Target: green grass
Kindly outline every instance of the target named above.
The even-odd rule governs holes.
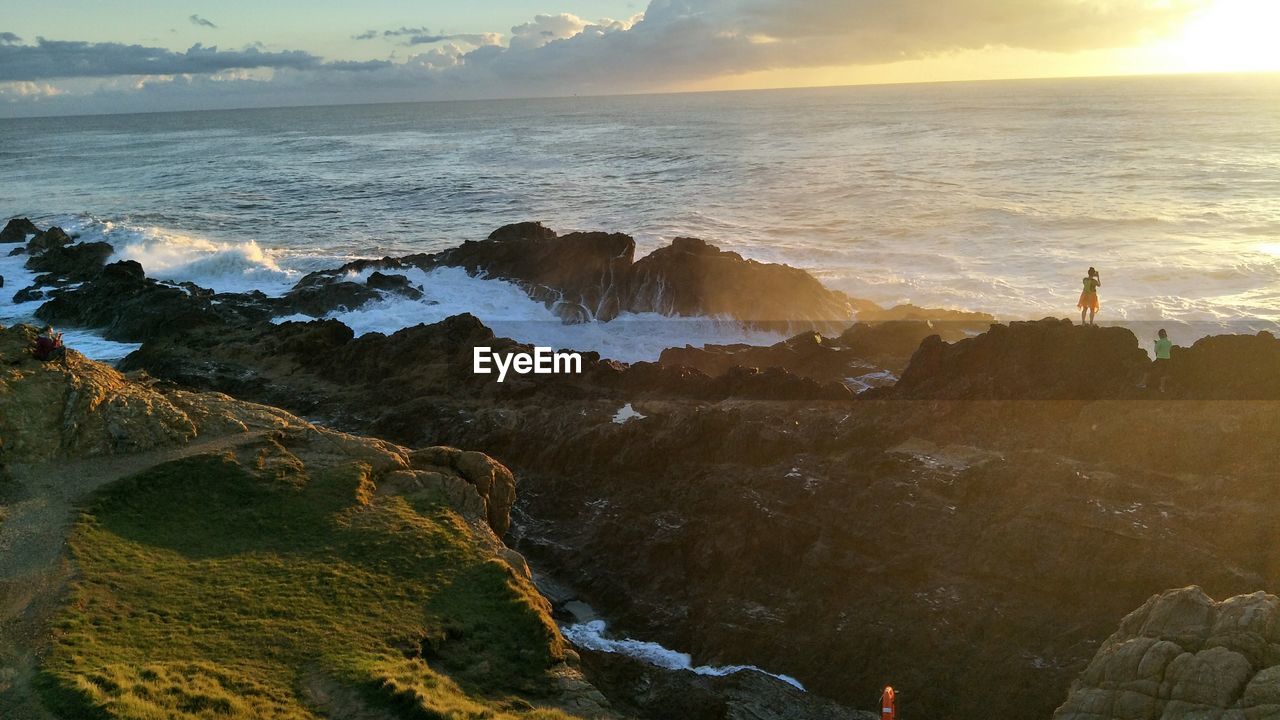
[[[442,504],[424,501],[412,506],[401,497],[372,497],[364,466],[354,464],[308,474],[302,467],[256,476],[228,457],[200,457],[163,465],[103,490],[86,508],[71,535],[70,548],[79,573],[54,628],[54,647],[41,672],[45,700],[70,716],[114,718],[316,718],[316,688],[339,689],[330,694],[364,712],[371,706],[404,718],[565,718],[530,705],[548,692],[547,670],[562,654],[561,642],[532,588],[473,542],[469,525]]]

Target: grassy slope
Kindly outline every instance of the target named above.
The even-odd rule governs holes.
[[[515,577],[471,538],[472,528],[443,503],[371,494],[363,464],[351,463],[309,474],[300,467],[259,477],[228,456],[203,456],[164,464],[102,490],[88,503],[70,537],[70,551],[79,573],[55,625],[52,651],[43,664],[41,684],[46,701],[68,716],[126,718],[312,718],[321,710],[336,717],[565,718],[563,714],[530,705],[549,691],[548,668],[559,658],[561,642],[529,584]]]

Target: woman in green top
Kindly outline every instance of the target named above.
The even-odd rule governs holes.
[[[1094,267],[1090,267],[1085,278],[1083,278],[1083,289],[1078,302],[1078,306],[1081,310],[1081,325],[1086,324],[1086,312],[1089,324],[1095,324],[1095,316],[1100,307],[1097,292],[1097,288],[1101,286],[1100,275]]]
[[[1164,393],[1166,388],[1171,350],[1173,345],[1165,329],[1159,329],[1157,338],[1154,342],[1154,351],[1155,357],[1151,371],[1151,379],[1158,380],[1159,393]],[[1144,381],[1143,385],[1148,384]]]

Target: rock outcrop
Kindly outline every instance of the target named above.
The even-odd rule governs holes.
[[[1267,331],[1253,335],[1228,335],[1210,336],[1198,340],[1188,348],[1174,347],[1169,364],[1168,392],[1175,397],[1193,397],[1199,399],[1226,400],[1280,400],[1280,340]]]
[[[38,234],[27,243],[26,252],[31,255],[38,255],[54,249],[64,247],[73,243],[74,239],[59,227],[54,226]]]
[[[32,236],[39,235],[41,231],[28,218],[11,218],[0,232],[0,244],[19,243],[24,243]]]
[[[1177,720],[1195,718],[1217,718],[1221,720],[1245,720],[1280,716],[1280,598],[1260,591],[1216,603],[1197,586],[1163,592],[1123,619],[1118,631],[1106,640],[1073,687],[1066,702],[1054,714],[1055,720]]]
[[[622,312],[653,312],[670,316],[727,316],[755,324],[783,327],[844,327],[856,310],[879,310],[872,302],[856,301],[826,288],[804,270],[746,259],[695,238],[677,238],[670,244],[636,261],[634,239],[622,233],[578,232],[561,235],[539,223],[529,222],[499,227],[484,241],[470,241],[440,253],[355,261],[337,269],[313,273],[300,281],[299,288],[340,281],[348,273],[374,269],[460,267],[475,275],[504,279],[516,283],[534,299],[545,304],[566,322],[609,321]]]
[[[669,348],[662,352],[659,361],[662,365],[692,367],[714,377],[736,368],[780,368],[801,377],[822,382],[841,382],[857,393],[873,387],[884,387],[893,385],[923,341],[932,335],[948,341],[956,341],[985,330],[993,323],[991,317],[978,314],[974,319],[939,321],[917,319],[857,322],[835,337],[826,337],[815,331],[808,331],[768,347],[740,344],[697,347]]]
[[[1086,400],[1132,397],[1151,363],[1132,332],[1122,327],[1077,326],[1069,320],[1049,318],[1040,321],[997,324],[981,335],[948,344],[936,336],[924,339],[893,391],[895,396],[908,399],[1021,400],[1071,399]]]
[[[33,254],[26,264],[27,269],[48,274],[53,277],[43,279],[42,283],[50,285],[68,282],[82,282],[93,278],[101,271],[114,251],[110,244],[103,242],[92,242],[53,246],[38,254]]]

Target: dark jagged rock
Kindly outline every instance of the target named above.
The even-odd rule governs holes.
[[[610,320],[627,307],[621,297],[625,292],[635,250],[634,239],[620,233],[574,233],[561,236],[535,222],[499,228],[483,242],[467,242],[460,246],[437,254],[431,261],[434,265],[460,267],[471,273],[515,281],[534,299],[544,303],[566,321]]]
[[[1254,335],[1225,335],[1205,337],[1197,341],[1189,348],[1174,347],[1169,364],[1169,392],[1178,397],[1212,400],[1280,400],[1280,341],[1267,331]]]
[[[427,270],[440,267],[460,267],[473,274],[513,281],[534,299],[545,304],[566,322],[610,321],[623,312],[653,312],[673,316],[725,316],[756,324],[798,329],[802,327],[843,327],[856,310],[879,309],[872,302],[854,301],[839,292],[829,290],[809,274],[793,267],[748,260],[694,238],[681,238],[643,258],[635,261],[635,241],[622,233],[580,232],[559,235],[539,223],[520,223],[499,228],[483,241],[471,241],[436,254],[354,261],[334,270],[311,273],[298,283],[298,289],[337,282],[348,273],[372,269],[383,271],[415,267]]]
[[[1280,715],[1280,598],[1263,592],[1236,596],[1219,603],[1194,586],[1160,593],[1123,619],[1118,630],[1108,638],[1072,688],[1066,701],[1054,714],[1055,720],[1109,720],[1116,717],[1137,720],[1178,720],[1196,718],[1268,718]]]
[[[666,315],[686,316],[705,315],[733,317],[757,323],[776,323],[809,322],[820,324],[844,324],[851,316],[852,307],[847,297],[827,289],[808,273],[792,267],[744,259],[736,253],[721,250],[701,240],[693,238],[677,238],[667,247],[658,249],[634,264],[625,297],[625,308],[633,312],[655,312]]]
[[[802,377],[825,382],[842,382],[858,393],[868,388],[892,385],[926,337],[942,334],[948,340],[958,340],[990,327],[989,316],[978,315],[977,319],[948,321],[895,320],[855,323],[835,338],[827,338],[812,330],[767,347],[742,344],[696,347],[669,348],[661,353],[660,362],[665,365],[694,367],[712,376],[720,375],[735,367],[782,368]],[[954,311],[932,311],[917,309],[923,313],[936,312],[944,315]]]
[[[26,249],[28,253],[34,255],[46,252],[51,249],[70,245],[74,240],[64,231],[58,227],[54,226],[39,234],[27,244]]]
[[[77,288],[59,290],[34,313],[38,318],[54,324],[100,328],[107,339],[132,342],[185,333],[208,326],[228,326],[264,320],[272,314],[270,310],[255,303],[252,296],[226,296],[227,302],[221,302],[224,296],[211,296],[146,278],[143,268],[135,261],[120,261],[106,266],[95,278]]]
[[[723,375],[732,371],[740,373],[742,368],[766,369],[783,369],[801,378],[819,382],[844,384],[848,379],[882,371],[879,367],[870,364],[859,354],[838,346],[813,330],[768,347],[752,346],[743,344],[727,345],[709,345],[702,348],[668,348],[662,352],[659,362],[669,366],[685,366],[695,368],[714,377]]]
[[[45,292],[37,287],[33,286],[18,291],[13,295],[12,302],[16,304],[30,302],[45,298]]]
[[[987,333],[949,344],[934,336],[923,341],[893,391],[898,398],[917,399],[1007,400],[1012,399],[1095,399],[1132,397],[1151,362],[1130,330],[1118,327],[1076,326],[1071,321],[1048,318],[1040,321],[993,325]]]
[[[0,232],[0,244],[15,243],[25,243],[28,237],[39,235],[41,231],[28,218],[11,218]]]
[[[553,230],[544,226],[540,221],[526,221],[505,225],[495,230],[486,238],[493,241],[530,240],[535,241],[554,240],[558,234]]]
[[[369,277],[366,282],[369,287],[399,295],[412,300],[422,299],[423,295],[422,290],[413,286],[406,276],[397,274],[387,275],[375,270]]]
[[[43,273],[47,273],[66,281],[85,281],[97,275],[102,269],[115,250],[110,244],[103,242],[93,242],[68,245],[59,245],[51,247],[40,254],[32,256],[26,264],[27,269]]]
[[[287,310],[317,318],[339,310],[354,310],[373,300],[381,299],[381,295],[375,290],[363,284],[347,281],[297,287],[286,294],[279,305],[282,310]]]

